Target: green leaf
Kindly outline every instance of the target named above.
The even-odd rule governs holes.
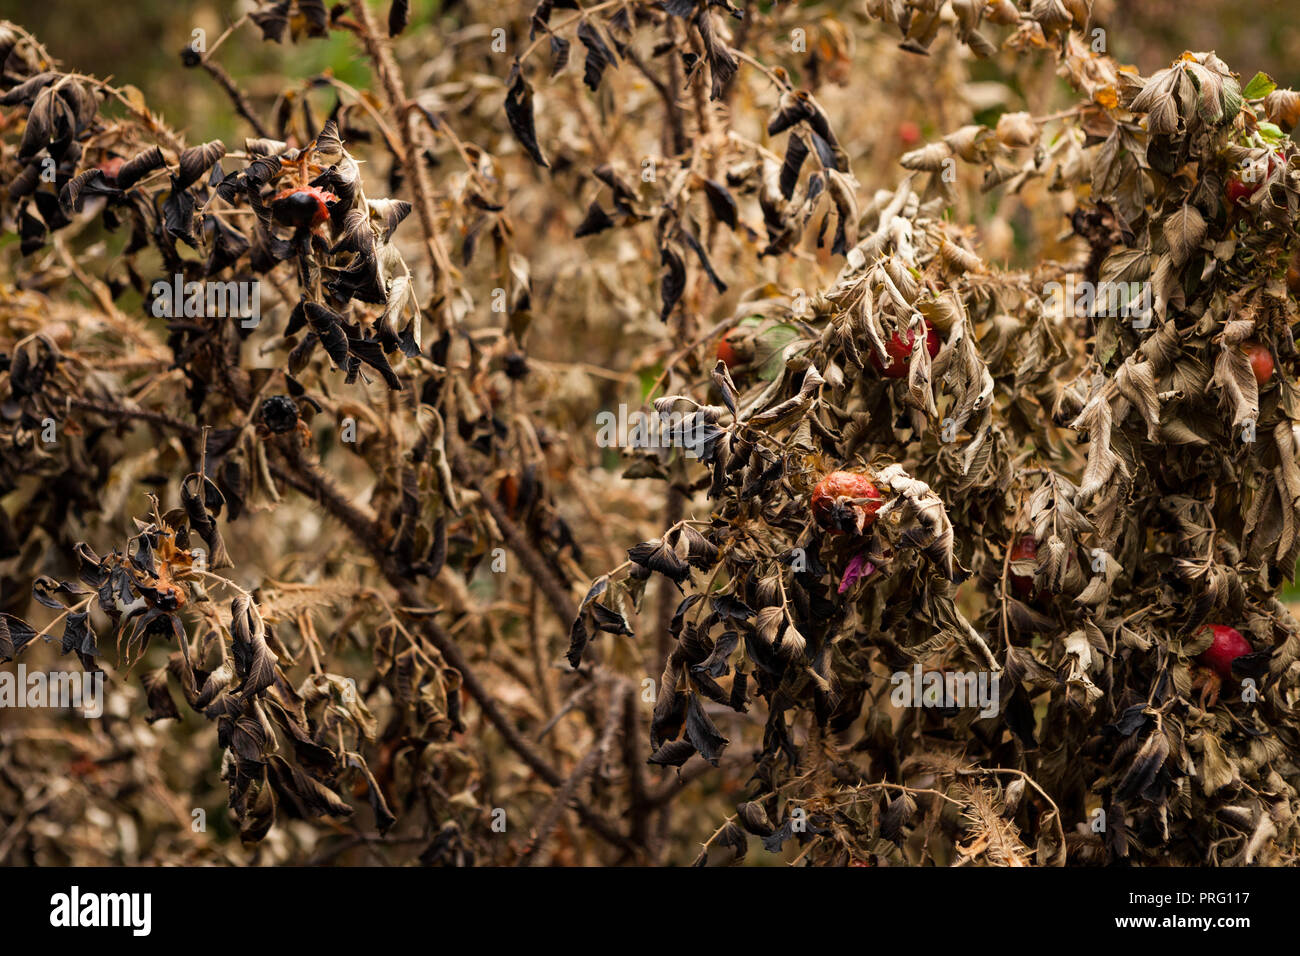
[[[1243,96],[1236,81],[1232,79],[1226,79],[1223,85],[1221,100],[1223,111],[1222,122],[1229,122],[1235,118],[1244,104]]]
[[[662,361],[653,366],[639,370],[638,374],[641,393],[641,400],[643,404],[650,400],[650,391],[663,372],[665,367]]]
[[[1243,91],[1243,96],[1247,99],[1257,99],[1268,95],[1278,87],[1276,83],[1268,74],[1258,71]]]
[[[1287,138],[1287,134],[1283,132],[1280,128],[1271,122],[1261,121],[1258,125],[1258,131],[1261,137],[1269,144],[1279,144]]]
[[[759,356],[761,363],[759,377],[770,382],[784,371],[784,360],[783,351],[789,343],[800,337],[801,331],[794,326],[782,323],[760,333],[760,348],[762,352]]]

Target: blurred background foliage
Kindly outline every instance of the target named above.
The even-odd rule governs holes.
[[[175,0],[133,0],[108,7],[100,0],[54,0],[42,4],[21,0],[0,0],[0,15],[22,22],[44,40],[53,54],[77,69],[141,88],[152,106],[170,116],[183,111],[186,131],[195,141],[244,133],[221,91],[200,71],[178,70],[180,55],[195,27],[206,29],[210,42],[253,4],[240,0],[222,2]],[[1148,74],[1165,66],[1173,53],[1183,49],[1215,51],[1229,63],[1269,72],[1281,86],[1300,87],[1300,20],[1294,0],[1253,0],[1249,3],[1226,4],[1218,0],[1098,0],[1094,13],[1118,59]],[[329,37],[279,45],[247,42],[233,43],[221,53],[221,61],[254,95],[279,93],[280,77],[305,77],[327,69],[350,85],[365,85],[368,72],[349,37],[336,32]],[[471,0],[414,0],[411,5],[412,27],[428,24],[449,33],[469,25],[518,22],[512,3],[509,17],[493,13],[504,4]],[[867,25],[859,3],[805,2],[810,18],[825,14],[862,19],[861,30],[884,32],[880,25]],[[427,45],[430,31],[408,28],[399,46]],[[905,118],[921,120],[925,116],[917,103]],[[370,4],[386,12],[387,2]]]

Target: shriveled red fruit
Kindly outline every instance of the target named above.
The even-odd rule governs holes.
[[[1031,560],[1036,559],[1037,551],[1037,541],[1032,535],[1023,535],[1013,547],[1010,554],[1010,561]],[[1009,577],[1012,588],[1016,595],[1022,599],[1030,599],[1035,592],[1033,575],[1016,574],[1012,572]]]
[[[886,366],[876,351],[872,350],[870,354],[870,363],[884,376],[890,378],[907,378],[916,331],[910,328],[904,333],[894,333],[886,343],[886,351],[890,364]],[[939,337],[927,320],[924,324],[926,335],[926,347],[931,358],[935,357],[940,349]]]
[[[260,414],[263,422],[269,431],[275,434],[282,434],[293,430],[297,427],[299,420],[299,410],[293,399],[286,395],[276,395],[265,399],[260,406]]]
[[[1257,384],[1261,386],[1267,383],[1272,377],[1275,365],[1273,356],[1266,346],[1256,341],[1249,341],[1242,344],[1242,348],[1250,362]]]
[[[1226,191],[1227,200],[1230,205],[1235,206],[1240,202],[1248,200],[1255,192],[1256,184],[1248,184],[1239,177],[1235,175],[1229,178]]]
[[[846,471],[835,471],[828,474],[815,486],[811,500],[812,515],[819,525],[833,533],[852,531],[860,533],[872,525],[883,502],[881,492],[867,475]]]
[[[98,167],[107,181],[111,183],[115,182],[116,178],[125,162],[124,158],[115,156],[109,158],[98,164]]]
[[[1224,680],[1232,677],[1231,666],[1233,661],[1239,657],[1253,652],[1253,647],[1236,629],[1223,625],[1206,625],[1213,633],[1213,641],[1210,647],[1197,657],[1198,661],[1214,670]]]
[[[1281,154],[1275,151],[1269,155],[1267,163],[1267,172],[1262,176],[1256,175],[1255,182],[1246,182],[1240,174],[1235,174],[1229,177],[1226,189],[1227,198],[1230,205],[1235,206],[1240,202],[1248,201],[1272,174],[1284,160]]]
[[[724,362],[729,368],[737,366],[741,364],[735,347],[730,340],[737,330],[732,330],[720,339],[718,343],[716,355],[718,359]]]
[[[306,186],[286,189],[277,194],[272,200],[272,211],[276,220],[285,225],[295,228],[314,228],[329,220],[328,204],[338,202],[338,197],[331,193],[318,187]]]

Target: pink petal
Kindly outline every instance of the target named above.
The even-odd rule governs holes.
[[[843,594],[853,586],[860,578],[867,577],[875,571],[875,565],[860,554],[850,559],[838,589],[838,594]]]

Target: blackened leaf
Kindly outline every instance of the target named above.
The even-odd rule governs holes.
[[[630,636],[634,634],[624,615],[599,603],[591,605],[594,622],[599,630],[610,633]]]
[[[729,48],[714,32],[711,11],[706,8],[700,10],[696,18],[696,25],[705,46],[711,74],[711,99],[718,100],[722,98],[726,86],[734,76],[738,68],[738,62]]]
[[[353,813],[353,808],[344,802],[336,793],[288,762],[278,755],[271,754],[267,761],[271,781],[279,794],[293,804],[303,818],[311,818],[323,816],[346,817]]]
[[[505,108],[508,122],[516,138],[537,164],[545,168],[550,167],[537,142],[533,108],[532,87],[526,80],[518,64],[511,70],[514,79],[508,90],[505,102]]]
[[[79,562],[78,576],[82,582],[91,587],[97,589],[107,580],[108,572],[101,567],[101,558],[84,542],[78,542],[74,548],[74,552]]]
[[[1108,730],[1112,729],[1124,737],[1129,737],[1143,727],[1149,722],[1149,716],[1144,712],[1148,709],[1145,703],[1133,704],[1122,712],[1113,724],[1107,725]]]
[[[766,851],[776,853],[781,852],[785,841],[789,839],[794,835],[793,824],[793,815],[784,821],[780,829],[761,840]]]
[[[723,294],[727,289],[727,284],[721,280],[714,270],[706,251],[698,240],[689,230],[683,229],[681,234],[683,239],[696,255],[709,278],[718,292]]]
[[[184,150],[179,159],[179,170],[175,181],[175,189],[185,189],[194,183],[215,163],[226,153],[226,146],[219,140],[215,140]]]
[[[311,301],[305,301],[303,306],[307,321],[336,366],[344,367],[347,361],[348,351],[348,339],[342,327],[342,317],[328,308]]]
[[[0,663],[13,660],[35,636],[36,631],[21,619],[8,614],[0,613]]]
[[[705,712],[699,696],[691,694],[688,704],[685,726],[685,738],[689,740],[705,759],[716,766],[721,755],[730,741],[720,733]]]
[[[399,36],[408,24],[410,15],[409,0],[393,0],[389,13],[388,22],[388,32],[390,37]]]
[[[272,5],[249,13],[249,17],[262,31],[263,39],[275,42],[281,42],[284,32],[288,25],[288,17],[291,0],[280,0]]]
[[[237,812],[241,841],[245,843],[256,843],[265,837],[276,821],[277,809],[277,800],[274,788],[267,782],[263,772],[263,777],[249,788]]]
[[[581,660],[583,652],[589,640],[589,631],[587,623],[587,614],[585,610],[576,617],[571,627],[569,648],[566,653],[566,657],[571,667],[577,668]]]
[[[711,372],[711,377],[721,392],[724,403],[734,416],[738,416],[738,400],[739,394],[726,363],[719,358]]]
[[[366,339],[348,339],[348,351],[357,358],[378,371],[390,388],[394,390],[401,390],[402,384],[400,379],[392,368],[378,341]]]
[[[661,280],[661,319],[665,323],[684,293],[686,281],[686,271],[682,259],[670,245],[666,245],[661,248],[661,263],[667,270]]]
[[[753,617],[755,613],[754,609],[738,598],[733,594],[722,594],[711,599],[713,613],[721,620],[730,619],[744,620]]]
[[[569,61],[571,46],[570,42],[557,34],[552,33],[549,38],[552,57],[551,77],[556,76],[563,70]]]
[[[718,845],[732,847],[735,851],[735,862],[743,860],[746,855],[748,846],[748,840],[743,830],[731,821],[723,829],[714,842]]]
[[[734,198],[724,185],[712,179],[704,179],[704,190],[714,216],[719,221],[735,229],[738,221],[737,214],[737,205]]]
[[[73,601],[80,595],[86,593],[84,589],[69,582],[61,582],[42,574],[33,582],[32,593],[33,597],[41,604],[55,610],[62,610],[68,606],[58,599],[60,595]]]
[[[675,637],[679,637],[684,617],[691,607],[704,599],[704,595],[695,593],[684,597],[675,610],[670,622],[669,631]]]
[[[685,722],[688,702],[686,693],[675,690],[670,692],[665,689],[660,692],[653,711],[650,729],[651,746],[657,748],[666,740],[676,738]]]
[[[207,558],[209,569],[218,570],[233,565],[215,521],[225,503],[224,497],[215,483],[206,477],[191,472],[182,482],[180,488],[181,499],[191,528],[195,530],[208,546],[209,553]]]
[[[608,588],[609,582],[609,575],[602,575],[594,580],[582,602],[581,609],[584,609],[600,596],[605,593]]]
[[[762,670],[770,675],[779,676],[784,673],[785,665],[777,654],[775,644],[754,631],[745,631],[744,638],[747,657]]]
[[[684,540],[687,544],[688,549],[687,562],[702,570],[708,570],[717,562],[719,555],[719,549],[704,537],[699,531],[689,525],[685,525],[680,529],[679,540]]]
[[[50,87],[46,87],[38,93],[29,111],[17,158],[25,161],[33,158],[52,142],[72,136],[75,122],[72,108]]]
[[[1263,681],[1268,672],[1272,657],[1272,651],[1260,651],[1242,655],[1234,659],[1231,664],[1231,671],[1236,678],[1251,677],[1258,684]]]
[[[737,805],[737,817],[746,831],[757,836],[764,837],[771,835],[775,829],[762,805],[757,802],[745,802]]]
[[[583,220],[575,231],[574,238],[581,238],[591,235],[597,234],[614,226],[614,222],[600,205],[598,201],[592,201]]]
[[[210,221],[213,231],[211,242],[211,251],[205,267],[206,276],[212,276],[234,265],[237,261],[250,248],[250,242],[243,234],[233,227],[225,223],[221,217],[211,217]]]
[[[297,0],[297,13],[306,20],[306,35],[310,37],[324,37],[328,35],[328,14],[326,10],[324,0]]]
[[[349,752],[346,755],[348,766],[360,772],[365,780],[368,791],[369,800],[376,819],[376,826],[379,833],[383,834],[387,832],[396,821],[396,817],[391,811],[378,783],[363,757],[359,753]]]
[[[32,105],[41,91],[60,78],[62,74],[51,70],[34,75],[7,92],[0,99],[0,105],[11,106],[21,104]]]
[[[145,721],[151,724],[163,719],[180,718],[179,712],[168,688],[167,681],[167,668],[163,667],[154,671],[142,673],[140,679],[146,693],[146,700],[151,710]]]
[[[587,49],[587,54],[584,66],[584,82],[593,92],[598,89],[604,72],[610,65],[617,63],[617,57],[605,42],[597,28],[585,19],[579,26],[577,33],[578,38]]]
[[[1170,753],[1169,741],[1164,731],[1158,727],[1150,733],[1120,781],[1115,794],[1121,800],[1128,800],[1146,793],[1153,784]]]
[[[815,109],[808,95],[802,91],[790,91],[782,94],[776,114],[769,120],[767,128],[768,135],[776,135],[792,127],[799,122],[809,119],[815,114]]]
[[[45,224],[38,218],[30,213],[25,205],[21,214],[19,232],[21,240],[20,251],[23,256],[28,256],[39,250],[44,246],[47,230]]]
[[[241,689],[246,696],[251,697],[261,692],[274,683],[277,658],[267,644],[265,637],[265,624],[247,595],[241,594],[231,600],[231,623],[232,649],[236,671],[242,679]]]
[[[65,620],[65,628],[61,644],[62,653],[75,653],[84,661],[97,655],[97,648],[94,634],[88,626],[89,612],[70,613]]]
[[[679,741],[669,741],[661,746],[649,757],[647,762],[655,765],[680,767],[692,756],[696,753],[695,747],[689,741],[681,740]]]
[[[632,188],[617,172],[612,165],[607,163],[596,167],[593,171],[594,176],[610,188],[613,194],[615,210],[624,213],[632,213],[637,200],[637,194]]]
[[[738,670],[734,678],[729,704],[734,711],[741,713],[747,712],[748,698],[747,694],[748,682],[748,673]]]
[[[178,187],[174,187],[163,205],[164,226],[168,235],[197,249],[199,244],[192,233],[192,229],[195,205],[195,200],[189,193]]]
[[[8,186],[9,197],[14,200],[31,195],[37,188],[40,182],[41,167],[33,162],[23,167],[22,171],[11,180]]]
[[[711,700],[725,706],[729,706],[729,692],[718,683],[701,664],[696,664],[691,667],[693,681],[696,689]]]
[[[910,821],[916,810],[916,802],[909,793],[903,792],[889,802],[880,819],[880,830],[883,837],[901,846],[904,835],[903,827]]]
[[[628,556],[635,563],[664,575],[677,583],[686,580],[690,574],[689,565],[661,538],[641,543],[628,550]]]
[[[92,168],[81,173],[69,180],[60,191],[59,202],[65,214],[82,211],[86,198],[97,195],[117,198],[122,195],[121,190],[109,185],[100,169]]]
[[[725,631],[722,636],[718,639],[709,657],[701,663],[692,666],[692,671],[697,674],[702,673],[707,674],[714,678],[722,677],[729,671],[728,659],[738,645],[740,637],[737,631]],[[730,704],[730,699],[719,702]]]

